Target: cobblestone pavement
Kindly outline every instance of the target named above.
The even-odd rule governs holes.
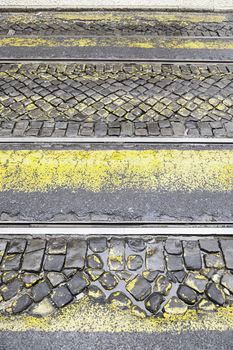
[[[233,35],[233,19],[231,14],[225,14],[177,13],[173,13],[139,12],[113,12],[65,12],[61,13],[57,12],[23,13],[2,13],[0,16],[0,35],[60,35],[89,34],[93,35],[128,34],[151,34],[159,36],[204,36],[229,37]]]
[[[143,317],[153,315],[160,315],[164,312],[170,314],[183,314],[189,309],[200,311],[213,311],[222,306],[231,306],[233,299],[233,240],[221,238],[199,238],[194,239],[169,237],[161,238],[155,236],[145,237],[126,237],[122,238],[98,236],[86,238],[69,237],[32,238],[15,236],[11,238],[1,237],[0,244],[0,312],[7,315],[25,312],[35,316],[46,316],[86,295],[94,302],[106,303],[122,309],[130,309],[133,314]]]
[[[233,110],[232,77],[233,65],[196,65],[184,64],[180,65],[164,64],[55,64],[1,64],[0,69],[0,137],[30,136],[59,137],[94,136],[98,137],[111,136],[170,136],[211,137],[233,137]]]

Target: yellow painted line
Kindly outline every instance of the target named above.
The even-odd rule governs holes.
[[[153,49],[157,48],[168,49],[210,49],[212,50],[233,49],[233,40],[220,39],[216,40],[210,39],[180,39],[166,38],[166,39],[155,37],[146,36],[130,37],[97,37],[98,38],[90,37],[71,38],[61,37],[53,37],[49,39],[44,37],[19,37],[16,36],[12,37],[0,37],[0,46],[19,47],[111,47],[122,48],[126,47],[131,48]]]
[[[39,16],[34,14],[24,14],[10,15],[5,18],[7,23],[21,23],[23,24],[48,22],[60,21],[71,22],[75,21],[102,22],[107,23],[111,22],[113,23],[120,22],[125,23],[123,22],[135,23],[135,21],[140,22],[151,24],[156,24],[150,21],[169,22],[177,22],[182,25],[192,23],[221,23],[227,20],[227,15],[223,14],[213,14],[171,13],[136,12],[134,13],[103,12],[97,11],[99,12],[68,12],[47,14],[43,14]]]
[[[63,150],[13,150],[9,151],[1,150],[0,155],[0,191],[10,190],[27,192],[55,190],[59,188],[64,188],[74,191],[81,189],[96,192],[103,190],[108,191],[127,189],[150,191],[164,190],[169,191],[193,191],[197,190],[206,191],[233,191],[233,151],[229,150],[93,150]]]
[[[133,314],[131,310],[122,311],[107,305],[94,304],[89,301],[87,297],[85,297],[76,303],[66,307],[56,314],[42,318],[38,318],[26,315],[14,316],[0,316],[0,331],[25,331],[29,330],[50,332],[61,331],[65,332],[69,331],[90,332],[109,332],[113,333],[124,332],[139,332],[152,333],[156,332],[161,333],[165,332],[198,331],[202,330],[213,331],[220,331],[233,330],[233,306],[228,308],[220,307],[216,312],[212,312],[199,314],[193,310],[189,310],[183,315],[178,316],[165,314],[164,317],[153,317],[141,318]]]

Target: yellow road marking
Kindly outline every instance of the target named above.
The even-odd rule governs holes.
[[[0,192],[9,190],[29,192],[54,190],[60,188],[64,188],[74,191],[80,188],[96,192],[103,190],[108,191],[127,189],[150,191],[164,190],[169,191],[193,191],[197,190],[206,191],[233,191],[233,151],[229,150],[96,150],[92,151],[80,150],[26,150],[8,151],[2,150],[0,154]]]
[[[166,39],[148,36],[128,37],[101,37],[97,38],[91,37],[70,38],[62,37],[53,37],[51,40],[44,37],[15,37],[4,37],[0,38],[0,46],[25,47],[113,47],[122,48],[124,47],[133,48],[154,49],[152,48],[175,49],[233,49],[233,40],[220,39],[216,40],[208,39],[205,40],[201,39]]]
[[[117,22],[123,22],[135,23],[135,21],[143,21],[143,23],[154,24],[154,23],[150,21],[169,22],[177,22],[182,25],[192,23],[221,23],[227,20],[227,16],[224,14],[212,14],[172,13],[164,13],[142,12],[127,13],[111,12],[103,12],[100,11],[96,12],[69,12],[46,14],[41,15],[27,14],[28,15],[20,14],[7,16],[5,20],[9,23],[32,23],[51,22],[59,20],[62,21],[88,21],[92,22],[95,21],[107,23],[110,21],[114,23]]]
[[[156,332],[160,333],[165,332],[198,331],[200,330],[219,331],[233,330],[233,307],[219,307],[216,312],[212,312],[199,314],[193,310],[189,310],[183,315],[171,315],[165,314],[164,317],[154,317],[141,318],[133,315],[131,310],[122,311],[107,305],[92,304],[86,296],[76,303],[66,307],[57,313],[43,318],[37,318],[29,315],[11,316],[0,316],[0,331],[28,331],[26,330],[53,332],[57,331],[104,332],[142,332],[151,333]]]

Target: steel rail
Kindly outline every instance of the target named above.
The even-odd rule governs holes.
[[[212,137],[208,138],[200,137],[201,138],[185,137],[128,137],[84,137],[79,137],[0,137],[0,144],[26,144],[30,143],[35,144],[39,143],[48,144],[59,144],[63,143],[67,144],[86,144],[84,143],[99,144],[101,143],[106,144],[114,144],[112,143],[121,144],[171,144],[219,144],[233,144],[233,138],[216,138]]]
[[[85,227],[81,226],[72,227],[68,226],[55,226],[51,227],[47,225],[38,227],[9,227],[9,225],[6,227],[0,227],[0,235],[78,235],[82,236],[89,235],[158,235],[171,235],[178,236],[187,235],[191,237],[196,236],[209,236],[207,235],[216,236],[233,236],[233,227],[195,227],[191,226],[191,227],[186,226],[186,227],[175,226],[175,225],[167,227],[156,226],[152,227],[146,227],[142,225],[132,226],[127,225],[117,226],[108,225],[94,226],[90,225]]]

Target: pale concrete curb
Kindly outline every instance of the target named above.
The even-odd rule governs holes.
[[[37,10],[48,9],[46,10],[57,9],[69,9],[73,10],[88,9],[106,9],[110,10],[119,9],[139,9],[170,10],[174,10],[179,11],[183,10],[198,11],[204,10],[213,11],[233,11],[233,0],[166,0],[168,1],[160,0],[131,0],[126,2],[125,0],[114,0],[110,2],[109,0],[79,0],[78,2],[74,0],[34,0],[0,0],[0,10],[27,10],[25,9]]]

